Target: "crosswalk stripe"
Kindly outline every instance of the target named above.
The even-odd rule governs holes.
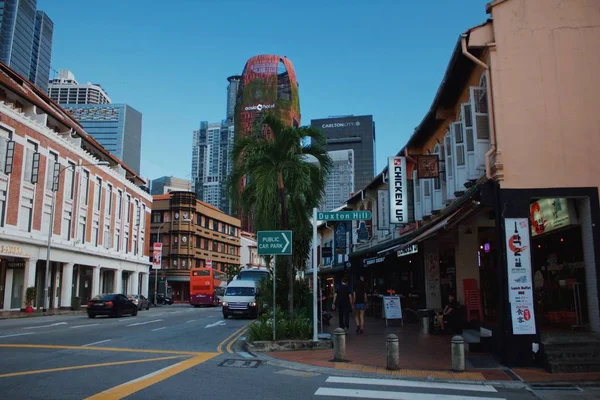
[[[498,392],[493,386],[476,384],[461,384],[447,383],[431,382],[413,381],[389,379],[354,378],[352,377],[343,377],[329,376],[326,381],[328,383],[334,383],[353,384],[386,386],[424,388],[431,389],[444,389],[468,391],[493,392]]]
[[[506,400],[505,398],[477,397],[458,395],[435,394],[425,393],[401,392],[382,391],[357,389],[327,388],[320,388],[315,392],[315,396],[345,397],[350,398],[376,399],[387,400]]]

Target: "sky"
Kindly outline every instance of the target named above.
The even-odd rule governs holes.
[[[114,102],[128,104],[143,113],[141,176],[152,179],[166,175],[190,179],[192,132],[199,127],[201,121],[218,122],[225,118],[227,76],[241,73],[248,58],[260,54],[276,54],[288,57],[294,65],[299,84],[301,125],[310,125],[310,120],[337,115],[373,115],[376,126],[376,175],[386,166],[387,158],[397,153],[428,111],[460,34],[488,19],[485,9],[486,0],[299,0],[294,2],[279,0],[116,0],[91,1],[70,0],[38,0],[38,8],[46,12],[54,22],[51,78],[60,69],[70,69],[80,83],[100,83]]]

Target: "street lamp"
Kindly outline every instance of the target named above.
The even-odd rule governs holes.
[[[47,248],[47,256],[44,283],[44,303],[43,312],[47,312],[49,299],[48,292],[48,287],[49,283],[48,280],[50,264],[50,259],[52,239],[54,214],[56,198],[56,193],[59,188],[59,176],[66,170],[78,165],[73,164],[63,167],[57,162],[54,165],[52,185],[51,189],[53,193],[52,198],[50,218],[48,231]],[[101,161],[97,163],[78,164],[80,166],[107,166],[110,164],[105,161]]]
[[[154,305],[156,308],[157,304],[158,282],[158,268],[156,268],[155,271],[155,289],[153,299]],[[165,222],[162,222],[159,227],[157,233],[157,241],[158,243],[162,243],[160,239],[160,233],[163,226]],[[161,250],[161,255],[160,259],[162,265],[162,247]]]

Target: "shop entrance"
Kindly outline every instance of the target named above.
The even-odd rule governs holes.
[[[479,248],[478,255],[479,272],[481,288],[481,300],[484,324],[489,327],[499,327],[499,316],[498,314],[499,306],[502,300],[501,292],[502,270],[497,267],[497,235],[496,228],[484,227],[480,227],[478,231]]]
[[[588,310],[586,292],[586,280],[584,256],[581,230],[579,226],[571,226],[562,229],[532,237],[533,255],[534,286],[537,311],[536,315],[541,325],[545,327],[546,332],[554,330],[571,330],[588,326]]]

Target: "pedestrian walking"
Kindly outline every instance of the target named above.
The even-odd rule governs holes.
[[[334,311],[337,307],[339,318],[339,327],[345,329],[349,329],[349,315],[351,310],[352,304],[352,294],[348,286],[348,279],[344,277],[341,284],[334,295],[333,303],[332,308]]]
[[[362,275],[359,280],[354,286],[353,299],[353,307],[355,311],[356,331],[357,334],[364,334],[364,317],[367,303],[366,286]]]

